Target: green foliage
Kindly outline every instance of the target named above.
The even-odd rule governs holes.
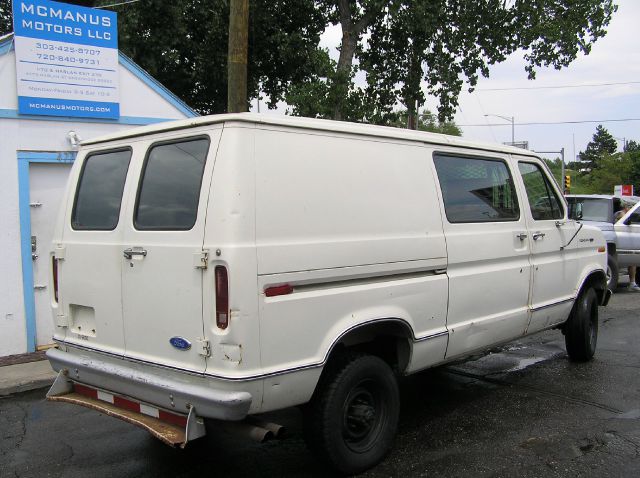
[[[427,93],[439,99],[438,118],[442,121],[452,118],[464,83],[472,90],[480,76],[489,76],[489,66],[505,60],[508,55],[520,49],[524,50],[528,76],[534,79],[536,68],[550,66],[558,69],[566,66],[581,53],[588,54],[594,42],[603,36],[616,7],[611,0],[378,0],[250,0],[248,98],[255,98],[262,93],[268,98],[268,106],[272,108],[285,98],[292,114],[384,124],[396,121],[398,105],[403,105],[412,117],[425,102]],[[120,49],[202,114],[226,111],[227,70],[228,2],[224,0],[142,0],[112,8],[119,14]],[[328,24],[340,24],[343,33],[339,61],[330,61],[327,52],[318,49],[320,35]],[[10,30],[10,0],[0,0],[0,31]],[[365,72],[367,84],[363,89],[354,80],[358,72]],[[81,0],[73,3],[104,5],[108,0]]]
[[[0,0],[0,37],[13,31],[12,19],[11,0]]]
[[[444,122],[439,121],[436,115],[428,110],[423,110],[423,112],[418,115],[417,130],[457,136],[462,136],[462,132],[458,126],[453,122],[448,121]],[[409,112],[406,109],[395,113],[395,118],[384,125],[402,128],[407,128]]]
[[[620,184],[633,184],[634,182],[632,175],[633,165],[629,157],[619,153],[612,155],[606,155],[600,159],[598,167],[590,172],[586,177],[586,187],[590,193],[612,194],[614,190],[614,186]]]
[[[572,177],[572,193],[601,194],[612,194],[615,185],[626,184],[633,184],[636,192],[640,186],[640,146],[636,141],[632,140],[627,143],[623,152],[616,152],[616,141],[603,126],[598,126],[597,130],[585,151],[580,153],[580,158],[587,158],[592,162],[588,164],[586,159],[575,164],[584,171]],[[594,165],[585,169],[586,164]]]
[[[498,0],[396,0],[389,3],[383,14],[374,18],[367,47],[360,46],[358,56],[362,69],[367,72],[368,94],[377,111],[388,111],[389,105],[402,103],[411,113],[424,103],[425,97],[423,86],[426,82],[426,92],[439,99],[438,116],[442,120],[452,117],[458,104],[458,96],[466,79],[472,91],[480,75],[489,77],[489,65],[503,61],[509,55],[519,49],[525,50],[526,70],[530,79],[535,78],[536,68],[549,66],[559,69],[567,65],[581,53],[588,54],[593,43],[606,33],[605,29],[617,7],[609,0],[524,0],[513,2]]]
[[[615,153],[617,149],[617,143],[614,137],[602,125],[598,125],[592,139],[588,144],[585,151],[581,151],[578,155],[581,163],[581,168],[592,172],[596,169],[600,168],[603,164],[603,160],[607,157]]]
[[[137,3],[115,7],[119,14],[120,49],[200,113],[207,114],[226,112],[227,96],[227,54],[229,9],[227,1],[177,0],[170,2],[160,0],[142,0]],[[320,68],[316,62],[320,56],[316,51],[320,36],[325,27],[326,19],[322,10],[317,10],[314,0],[254,0],[250,3],[248,70],[248,98],[253,99],[263,92],[269,99],[267,106],[274,109],[292,85],[305,81]]]

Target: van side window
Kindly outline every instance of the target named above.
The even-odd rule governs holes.
[[[190,230],[196,221],[202,178],[210,140],[204,137],[176,142],[159,144],[150,148],[142,173],[134,219],[135,227],[140,230]]]
[[[114,230],[118,223],[124,186],[132,151],[128,149],[118,151],[90,154],[85,160],[80,177],[73,210],[71,225],[74,230]]]
[[[520,215],[517,197],[512,177],[506,164],[500,160],[485,159],[439,154],[435,154],[434,161],[442,191],[446,215],[449,222],[456,223],[510,221],[517,221]]]
[[[518,167],[523,179],[533,219],[536,220],[544,220],[561,219],[564,213],[557,195],[549,180],[537,164],[525,162],[519,162]]]

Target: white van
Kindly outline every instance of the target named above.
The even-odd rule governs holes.
[[[398,421],[399,400],[396,376],[414,373],[535,332],[556,327],[564,332],[570,359],[590,360],[596,348],[599,306],[607,303],[605,242],[600,231],[567,219],[566,202],[543,162],[531,152],[510,147],[472,143],[459,138],[398,129],[298,118],[242,114],[205,117],[156,125],[84,142],[75,162],[54,237],[51,282],[56,348],[47,353],[53,367],[60,373],[47,398],[87,406],[140,425],[169,444],[180,446],[205,433],[205,425],[217,426],[265,412],[304,404],[309,446],[339,472],[354,474],[378,463],[390,449]]]

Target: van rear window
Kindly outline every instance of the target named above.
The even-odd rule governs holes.
[[[155,145],[150,148],[145,164],[139,189],[135,215],[135,227],[140,230],[190,230],[196,221],[202,178],[209,145],[209,138],[199,138]]]
[[[460,157],[452,155],[434,155],[434,161],[442,191],[447,219],[451,223],[514,221],[519,220],[520,215],[518,202],[513,180],[506,164],[500,160]]]
[[[118,223],[124,186],[132,151],[128,150],[113,151],[91,154],[85,159],[79,181],[72,217],[72,228],[78,230],[114,230]]]

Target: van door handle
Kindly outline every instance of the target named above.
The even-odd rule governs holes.
[[[522,233],[516,234],[516,239],[517,237],[520,241],[524,241],[526,239],[528,235],[525,233],[524,233],[520,232]]]
[[[537,232],[532,235],[532,236],[534,240],[536,240],[541,239],[545,237],[545,233],[539,232]]]
[[[128,248],[123,251],[123,256],[127,259],[131,259],[135,255],[143,256],[144,257],[147,255],[147,251],[144,249],[136,249]]]

